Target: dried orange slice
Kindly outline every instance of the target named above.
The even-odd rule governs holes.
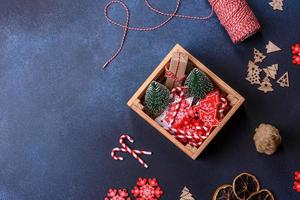
[[[273,195],[269,190],[264,189],[260,191],[251,195],[247,200],[274,200],[274,196]]]
[[[234,193],[239,200],[244,200],[248,199],[251,195],[259,191],[260,188],[259,183],[259,182],[256,177],[250,174],[246,173],[242,173],[235,178],[233,182],[233,189]]]
[[[223,185],[219,187],[215,192],[213,196],[213,200],[238,200],[235,196],[234,191],[233,193],[233,189],[231,185]]]

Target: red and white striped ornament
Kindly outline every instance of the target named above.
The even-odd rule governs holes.
[[[138,154],[145,155],[151,155],[152,153],[152,152],[141,150],[132,149],[128,146],[126,145],[125,140],[127,140],[132,143],[135,141],[128,135],[124,134],[122,135],[121,136],[119,140],[120,145],[121,143],[122,148],[117,147],[113,149],[111,153],[111,157],[115,160],[123,160],[124,158],[120,156],[115,156],[116,152],[127,152],[131,154],[136,160],[146,168],[148,168],[148,166],[138,155]]]
[[[171,92],[174,97],[178,92],[179,94],[179,99],[176,104],[173,112],[171,122],[170,120],[170,124],[171,126],[174,122],[176,118],[176,114],[177,115],[182,102],[184,100],[185,92],[187,88],[188,87],[184,87],[180,86],[181,87],[177,87],[173,88]]]

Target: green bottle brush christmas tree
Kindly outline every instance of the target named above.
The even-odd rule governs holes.
[[[205,73],[196,68],[194,68],[190,73],[186,79],[184,85],[188,87],[188,94],[191,98],[192,97],[200,99],[204,98],[206,95],[214,89],[214,86],[210,79],[209,79]]]
[[[146,92],[145,98],[145,102],[146,110],[152,117],[158,116],[161,112],[165,110],[169,104],[171,100],[170,96],[170,92],[167,87],[155,81],[152,81],[148,88]]]

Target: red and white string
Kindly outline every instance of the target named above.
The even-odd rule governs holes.
[[[111,157],[115,160],[123,160],[124,158],[120,156],[115,156],[116,152],[127,152],[131,154],[136,160],[146,168],[148,168],[148,166],[138,155],[138,154],[145,155],[151,155],[152,153],[152,152],[140,150],[132,149],[128,146],[126,145],[125,140],[127,140],[132,143],[135,141],[128,135],[124,134],[123,136],[122,134],[119,140],[120,145],[121,143],[122,148],[117,147],[113,149],[111,153]]]
[[[123,48],[126,37],[127,34],[129,30],[136,31],[153,31],[158,29],[162,27],[168,23],[172,18],[177,17],[185,19],[194,20],[205,20],[210,18],[213,14],[213,10],[211,10],[209,15],[201,17],[202,16],[191,16],[187,15],[177,14],[178,11],[180,6],[181,0],[177,0],[176,2],[176,6],[172,13],[169,13],[163,12],[152,6],[149,2],[149,0],[143,0],[145,1],[145,5],[152,11],[163,16],[167,16],[168,18],[164,21],[154,26],[144,27],[139,27],[129,26],[130,17],[130,13],[128,7],[123,1],[124,0],[110,0],[104,9],[104,15],[109,22],[124,29],[122,37],[120,43],[119,47],[107,61],[102,67],[103,68],[104,68],[116,58]],[[125,12],[126,18],[125,23],[123,24],[109,17],[109,8],[113,5],[117,4],[121,5]]]
[[[246,0],[208,0],[219,19],[221,24],[222,24],[228,33],[233,43],[238,43],[242,41],[259,31],[261,27],[256,17],[251,9],[248,4]]]
[[[107,20],[111,23],[124,29],[122,37],[120,43],[119,47],[107,61],[102,67],[104,68],[116,58],[123,48],[126,37],[129,30],[136,31],[153,31],[158,29],[162,27],[175,17],[191,20],[206,20],[212,17],[214,10],[221,23],[227,31],[232,41],[235,43],[241,42],[258,31],[259,31],[261,27],[257,19],[245,0],[207,0],[211,3],[212,8],[208,16],[193,16],[178,14],[178,11],[180,6],[181,0],[177,0],[175,9],[171,13],[167,13],[160,10],[152,6],[149,2],[149,0],[144,0],[146,6],[153,12],[160,15],[168,17],[164,21],[154,26],[145,27],[133,26],[129,26],[130,18],[130,13],[128,8],[126,4],[121,0],[110,0],[104,9],[104,14]],[[121,23],[109,17],[109,8],[116,4],[120,4],[125,12],[126,18],[125,23]]]

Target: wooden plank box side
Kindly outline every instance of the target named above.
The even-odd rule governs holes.
[[[173,143],[190,157],[195,160],[203,151],[205,148],[219,132],[232,116],[244,102],[244,98],[221,79],[182,47],[177,43],[175,46],[167,55],[158,66],[151,74],[137,91],[128,102],[128,106],[132,108],[135,112],[156,129]],[[167,131],[163,128],[143,111],[143,106],[141,103],[141,99],[144,95],[146,91],[149,84],[154,80],[161,76],[165,71],[165,65],[171,60],[172,54],[176,51],[180,51],[188,54],[189,60],[191,62],[197,67],[207,74],[220,89],[226,93],[235,96],[238,100],[237,102],[229,111],[219,124],[212,132],[209,136],[194,153],[191,151],[176,139]]]

